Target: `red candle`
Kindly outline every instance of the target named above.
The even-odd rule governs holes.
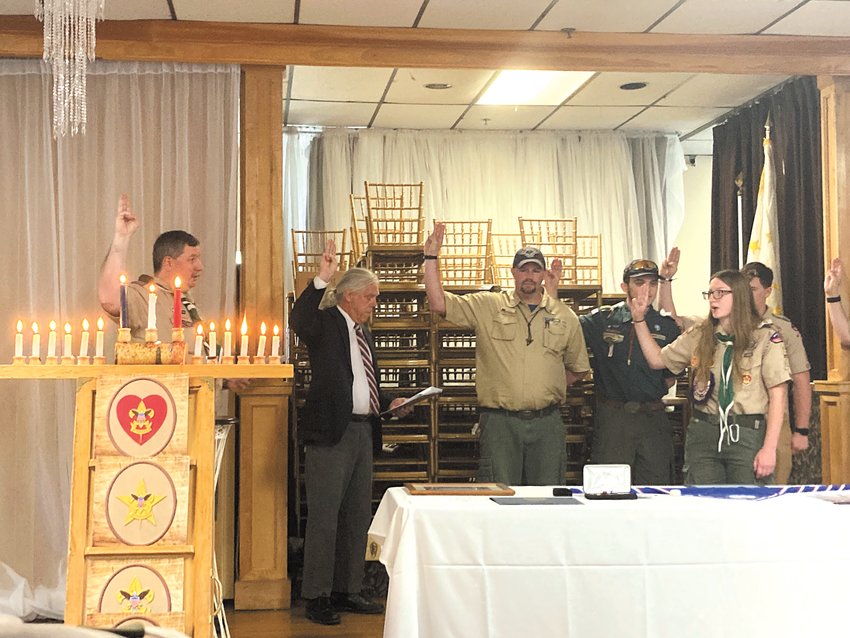
[[[181,280],[179,276],[176,276],[174,282],[174,295],[173,318],[173,328],[182,328],[182,301]]]

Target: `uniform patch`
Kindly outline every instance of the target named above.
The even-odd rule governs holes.
[[[742,381],[743,385],[748,385],[752,383],[752,376],[749,374],[743,374],[742,377]]]
[[[780,332],[776,331],[770,337],[770,341],[774,343],[781,343],[784,341],[782,336]]]

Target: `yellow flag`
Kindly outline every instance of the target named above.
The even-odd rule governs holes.
[[[774,314],[783,314],[783,307],[779,247],[777,212],[776,183],[772,144],[770,138],[766,137],[763,142],[764,156],[764,164],[759,187],[756,212],[749,243],[746,262],[759,261],[771,268],[774,274],[773,290],[768,300],[769,307]]]

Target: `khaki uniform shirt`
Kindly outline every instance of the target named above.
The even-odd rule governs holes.
[[[567,388],[565,368],[574,373],[583,373],[590,369],[584,338],[577,316],[568,306],[544,293],[541,303],[533,314],[525,303],[520,301],[515,291],[471,293],[463,296],[445,293],[446,319],[461,327],[474,329],[476,336],[476,388],[479,404],[484,407],[512,410],[536,410],[564,402]],[[530,329],[531,342],[527,343]]]
[[[133,342],[144,342],[147,325],[149,284],[144,284],[135,280],[127,285],[129,325]],[[155,278],[152,282],[156,284],[156,316],[158,339],[169,344],[172,340],[172,327],[174,294],[169,285],[163,281]],[[182,323],[184,327],[193,327],[192,320],[184,306],[182,310]],[[190,337],[190,348],[194,342],[193,335],[184,335],[184,338]],[[191,297],[187,291],[183,291],[183,295],[191,301]],[[113,317],[116,321],[119,317]]]
[[[734,401],[732,410],[733,414],[766,414],[768,406],[768,388],[787,382],[790,378],[786,354],[781,335],[771,323],[765,321],[755,330],[753,346],[745,351],[741,364],[741,379],[734,379]],[[675,374],[679,374],[685,367],[692,365],[692,361],[700,336],[701,331],[699,325],[690,328],[672,343],[661,349],[661,356],[665,366]],[[719,413],[717,398],[722,362],[722,346],[718,342],[711,371],[714,378],[713,388],[706,404],[696,408],[711,414]]]
[[[789,368],[792,375],[810,370],[811,368],[803,342],[801,334],[788,318],[772,313],[769,308],[763,316],[763,320],[772,323],[779,331],[783,338],[788,360]]]

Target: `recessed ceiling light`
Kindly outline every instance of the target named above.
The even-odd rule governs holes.
[[[476,103],[482,105],[555,105],[561,103],[575,93],[595,72],[565,71],[536,71],[502,70]]]
[[[648,84],[645,82],[629,82],[619,86],[620,90],[628,91],[639,90],[645,88]]]
[[[436,90],[446,90],[452,88],[452,84],[448,83],[443,83],[437,82],[439,83],[429,83],[424,85],[425,89]]]

